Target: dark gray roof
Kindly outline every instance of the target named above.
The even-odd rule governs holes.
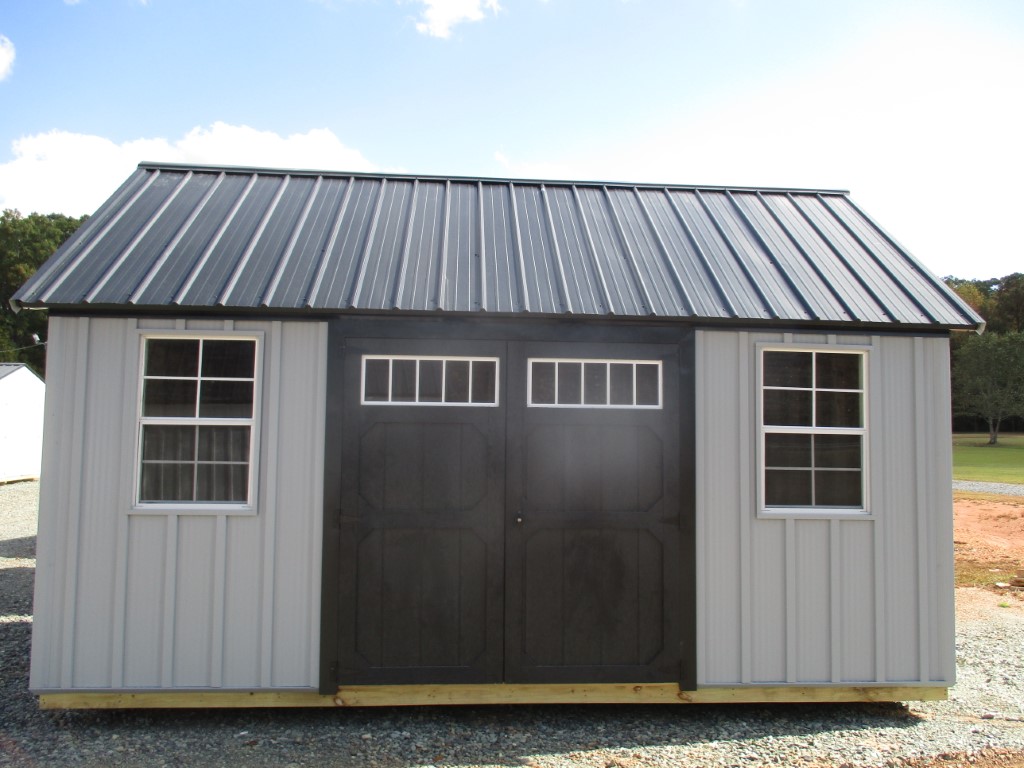
[[[14,297],[14,303],[30,307],[134,310],[180,308],[318,313],[392,311],[637,317],[721,321],[974,328],[983,321],[841,192],[830,191],[528,181],[143,164]]]

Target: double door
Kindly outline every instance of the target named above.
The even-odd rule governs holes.
[[[660,682],[679,680],[681,623],[678,348],[670,345],[348,339],[345,345],[340,481],[337,682],[343,684],[545,683]]]

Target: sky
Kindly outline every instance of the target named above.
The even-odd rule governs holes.
[[[981,280],[1024,271],[1024,182],[1024,3],[1019,0],[167,0],[0,0],[0,208],[76,215],[93,212],[142,161],[539,179],[842,189],[934,273]]]

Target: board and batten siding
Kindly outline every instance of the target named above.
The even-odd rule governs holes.
[[[318,680],[327,324],[316,322],[89,318],[53,316],[50,320],[46,409],[30,688],[37,692],[82,689],[316,688]],[[161,514],[133,512],[140,330],[226,331],[262,333],[262,397],[259,418],[259,476],[255,514],[190,513],[187,509]]]
[[[699,331],[696,342],[696,408],[698,684],[704,686],[750,684],[846,685],[864,683],[952,685],[955,676],[949,370],[949,349],[946,337],[870,336]],[[822,519],[757,517],[757,343],[780,343],[869,346],[867,379],[869,516]]]

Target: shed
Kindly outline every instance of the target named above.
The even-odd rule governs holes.
[[[30,688],[50,707],[327,706],[494,702],[717,702],[939,699],[954,682],[949,332],[978,330],[983,321],[841,191],[488,179],[145,164],[137,170],[13,298],[15,307],[50,310],[47,407]]]
[[[0,420],[2,424],[0,431],[0,483],[39,478],[42,449],[45,386],[42,379],[24,363],[0,363]]]

